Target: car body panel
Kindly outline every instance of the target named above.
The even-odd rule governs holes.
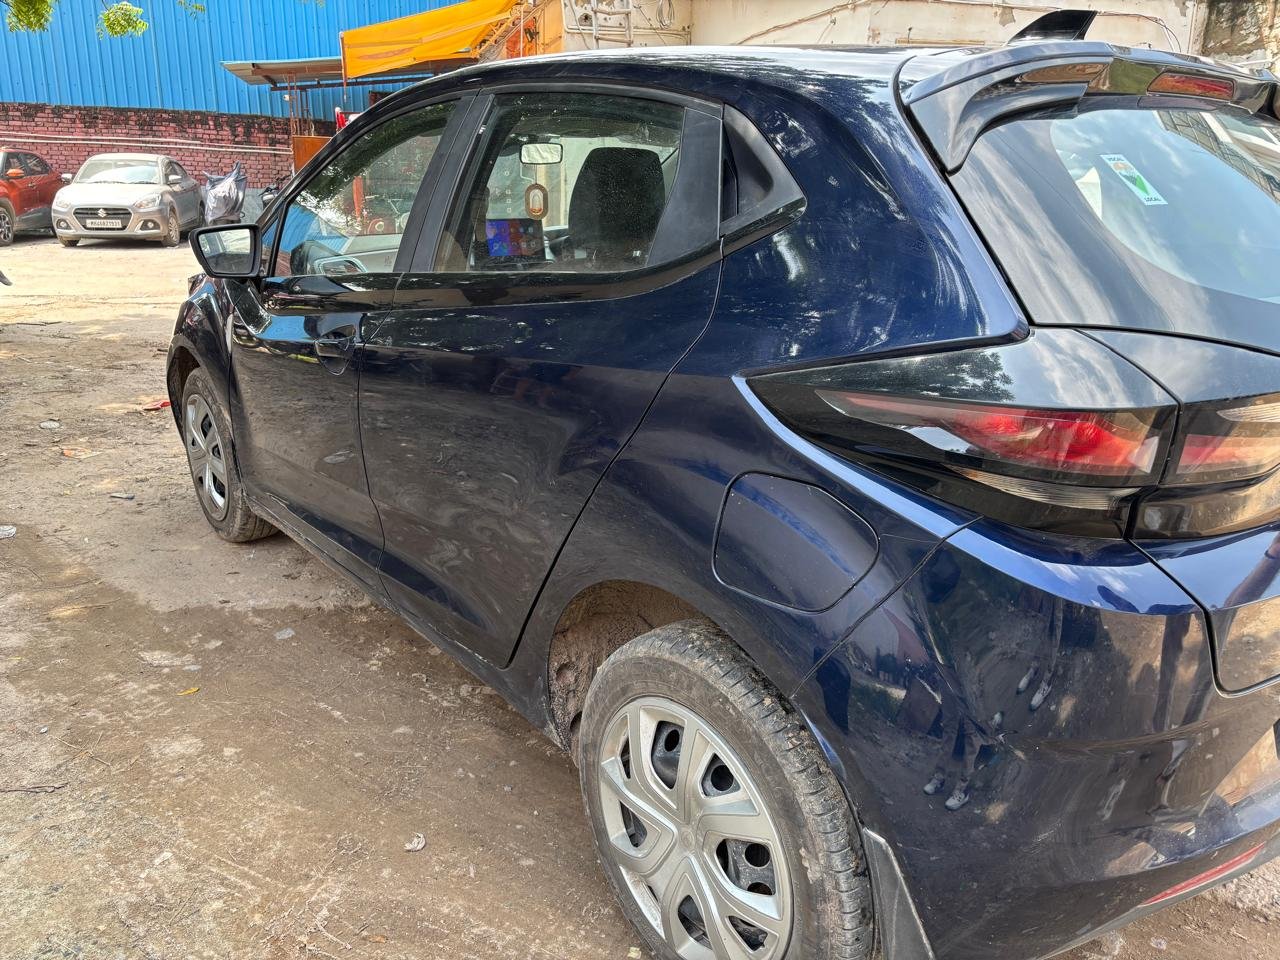
[[[377,571],[383,543],[382,528],[366,481],[358,411],[359,360],[354,341],[391,306],[396,277],[372,274],[365,277],[346,277],[344,285],[319,275],[268,281],[261,290],[247,283],[228,284],[233,312],[230,340],[235,376],[236,401],[232,417],[238,459],[247,489],[256,501],[265,501],[274,514],[287,513],[306,529],[308,538],[365,585],[381,592]],[[317,340],[340,337],[352,341],[347,356],[335,357],[318,354]]]
[[[1260,782],[1230,780],[1238,765],[1260,744],[1275,753],[1275,698],[1225,699],[1215,689],[1205,618],[1199,606],[1140,551],[1130,545],[1033,536],[984,521],[955,534],[867,621],[796,697],[820,724],[837,723],[827,736],[853,768],[859,755],[895,758],[863,771],[864,789],[880,795],[894,823],[869,821],[893,843],[939,957],[1039,956],[1078,937],[1083,917],[1089,930],[1125,914],[1204,867],[1204,857],[1223,858],[1276,835],[1280,793],[1271,767]],[[977,755],[970,802],[953,814],[921,789],[941,765],[954,781],[963,762],[952,748],[958,737]],[[1019,869],[1008,869],[1009,850],[1019,851]],[[998,621],[977,612],[1000,610]],[[923,683],[930,697],[912,693]]]
[[[671,369],[709,321],[719,282],[719,262],[713,262],[674,282],[623,299],[521,303],[518,332],[511,329],[510,308],[490,305],[491,291],[439,290],[429,277],[419,285],[411,274],[400,287],[395,309],[364,337],[360,416],[371,492],[388,535],[382,571],[389,592],[414,619],[422,619],[499,663],[507,663],[538,592],[566,536],[602,474],[630,436]]]

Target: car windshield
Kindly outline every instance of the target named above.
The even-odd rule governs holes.
[[[85,162],[75,178],[75,182],[82,183],[160,184],[159,165],[153,161],[143,160],[135,158],[94,158]]]
[[[1216,109],[1182,106],[1152,109],[1134,100],[1085,102],[1075,110],[1034,113],[984,133],[955,180],[957,188],[1036,322],[1137,327],[1246,339],[1273,348],[1280,325],[1280,123],[1225,105]]]

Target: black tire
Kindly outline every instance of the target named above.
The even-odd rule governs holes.
[[[276,528],[253,512],[244,493],[231,450],[227,449],[220,453],[225,467],[224,492],[226,508],[222,517],[213,511],[201,491],[201,484],[192,468],[191,472],[197,500],[210,525],[223,540],[239,543],[254,541],[270,536],[277,532]],[[215,422],[218,438],[229,447],[232,434],[229,421],[205,372],[198,367],[189,376],[184,387],[180,415],[181,430],[185,446],[189,446],[188,427],[188,410],[195,398],[201,399]]]
[[[62,246],[70,248],[78,246],[80,242],[80,239],[75,237],[58,236],[58,239]]]
[[[177,247],[181,241],[182,230],[177,210],[171,207],[168,212],[165,230],[160,239],[162,246],[167,247]]]
[[[0,199],[0,247],[12,245],[16,231],[16,217],[13,207],[6,201]]]
[[[616,861],[606,823],[598,769],[620,711],[641,698],[655,697],[674,702],[710,726],[741,763],[764,802],[783,848],[791,890],[791,925],[785,960],[865,960],[872,955],[875,939],[870,884],[856,820],[822,752],[793,709],[737,647],[709,623],[690,620],[655,629],[621,647],[600,667],[588,694],[580,729],[578,756],[584,797],[602,865],[627,918],[633,923],[657,959],[678,960],[678,956],[647,917]]]

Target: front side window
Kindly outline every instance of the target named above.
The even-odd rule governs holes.
[[[491,133],[458,200],[441,251],[439,268],[449,272],[542,271],[573,273],[611,272],[646,267],[679,166],[685,108],[666,103],[621,96],[580,93],[524,93],[498,96],[486,126]]]
[[[393,272],[409,215],[428,166],[436,152],[454,104],[434,104],[392,119],[360,137],[314,176],[291,201],[284,215],[275,273],[279,275],[344,275]]]

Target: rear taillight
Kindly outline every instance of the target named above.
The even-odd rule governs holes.
[[[1112,351],[1074,330],[1040,329],[1024,341],[1002,346],[772,374],[750,379],[750,386],[771,409],[798,432],[944,498],[988,515],[1025,525],[1069,528],[1099,535],[1123,536],[1128,505],[1142,489],[1157,485],[1167,459],[1177,404],[1158,385]]]
[[[1267,844],[1258,844],[1221,864],[1172,887],[1144,902],[1141,906],[1153,906],[1179,898],[1223,880],[1235,873],[1250,867],[1263,854]]]
[[[1136,474],[1149,475],[1152,471],[1160,437],[1152,431],[1152,412],[1111,411],[1107,412],[1046,409],[886,397],[874,394],[820,390],[816,394],[833,408],[851,418],[906,431],[941,450],[962,453],[985,461],[1033,470],[1046,470],[1060,476],[1066,474],[1130,478]]]
[[[1255,478],[1269,473],[1280,466],[1280,396],[1272,395],[1245,401],[1235,400],[1222,405],[1197,405],[1189,409],[1186,423],[1169,482],[1181,485],[1225,482]]]

